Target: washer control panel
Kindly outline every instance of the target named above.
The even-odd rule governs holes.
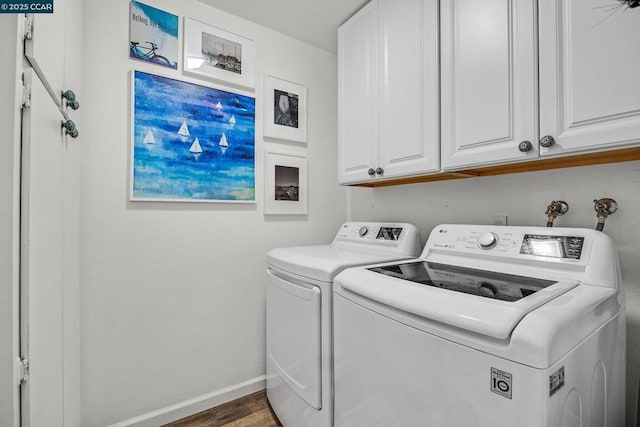
[[[580,261],[583,256],[585,245],[585,237],[578,232],[565,234],[551,228],[531,227],[532,228],[515,227],[468,226],[468,228],[440,226],[433,230],[425,251],[429,248],[451,250],[467,252],[484,252],[488,254],[516,256],[532,256],[557,259],[572,262]]]

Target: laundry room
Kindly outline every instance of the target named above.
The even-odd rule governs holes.
[[[33,47],[23,40],[26,23],[16,14],[0,13],[0,83],[0,94],[16,102],[0,104],[0,126],[8,130],[0,149],[0,426],[160,426],[267,389],[267,254],[276,248],[329,244],[346,224],[353,224],[353,236],[367,223],[368,233],[393,241],[398,224],[414,224],[421,249],[439,224],[475,224],[485,226],[546,227],[551,202],[564,201],[569,209],[554,218],[553,227],[595,229],[599,221],[617,249],[626,308],[625,427],[640,427],[640,83],[639,9],[637,0],[594,0],[571,16],[580,23],[576,30],[595,35],[574,45],[552,31],[545,14],[571,21],[561,5],[553,12],[544,9],[542,0],[491,1],[483,12],[474,1],[460,2],[461,14],[447,0],[415,0],[396,8],[398,0],[276,1],[272,9],[256,1],[245,7],[231,0],[53,0],[56,21],[48,24],[46,14],[33,14]],[[143,37],[133,41],[133,25],[147,25],[143,16],[131,17],[136,2],[151,7],[177,21],[174,57]],[[206,35],[228,41],[243,52],[243,71],[220,76],[221,68],[188,62],[191,54],[207,62]],[[380,4],[374,18],[389,17],[388,32],[409,16],[419,21],[416,40],[391,38],[386,51],[377,28],[360,9]],[[570,81],[549,82],[551,69],[570,79],[573,68],[557,63],[571,47],[574,68],[585,72],[591,51],[611,54],[598,64],[626,57],[622,67],[601,66]],[[470,31],[459,45],[444,36],[457,22],[492,14],[495,20],[472,28],[497,42],[492,50]],[[152,153],[166,153],[169,132],[186,155],[160,164],[149,160]],[[48,116],[36,106],[53,96],[37,82],[44,72],[60,103]],[[611,198],[615,204],[610,215],[595,212],[594,201]],[[21,84],[32,78],[30,107],[24,107]],[[217,164],[237,162],[219,174],[202,167],[209,162]],[[606,89],[590,86],[605,69],[610,83]],[[50,130],[60,149],[40,148]],[[496,68],[478,66],[482,57],[499,57]],[[154,181],[153,172],[171,167],[171,178]],[[192,190],[212,181],[218,191],[205,194]],[[384,81],[395,81],[393,88],[403,99],[383,89]],[[74,91],[74,100],[59,97],[59,88]],[[205,133],[219,125],[216,117],[224,118],[224,132]],[[64,58],[57,69],[47,65],[55,55]],[[396,63],[385,71],[376,61]],[[542,48],[550,44],[560,48],[551,54]],[[362,73],[362,63],[375,69],[371,74]],[[28,119],[34,123],[31,133],[24,131]],[[190,96],[212,102],[189,103]],[[551,33],[565,45],[548,41]],[[382,147],[390,139],[396,151]],[[322,392],[334,387],[330,377]],[[521,43],[532,45],[528,55]],[[514,28],[524,29],[504,38]]]

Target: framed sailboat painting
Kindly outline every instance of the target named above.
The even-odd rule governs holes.
[[[202,202],[255,203],[255,98],[139,71],[132,71],[132,95],[130,200],[135,201]]]

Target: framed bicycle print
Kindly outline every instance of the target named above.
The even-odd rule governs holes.
[[[305,86],[269,75],[265,75],[264,84],[265,91],[264,98],[264,137],[303,143],[307,143],[307,90]]]
[[[219,81],[253,89],[254,85],[254,79],[255,45],[254,41],[244,37],[204,23],[191,18],[185,18],[185,33],[183,67],[185,72],[192,73],[211,78]]]
[[[129,52],[130,58],[140,60],[175,69],[178,67],[178,29],[179,21],[178,16],[133,0],[130,5],[130,48]]]
[[[307,158],[303,156],[289,153],[266,151],[265,155],[264,206],[264,214],[307,214],[308,208]]]

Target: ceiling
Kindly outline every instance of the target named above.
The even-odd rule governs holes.
[[[320,48],[333,52],[337,51],[337,28],[369,0],[200,0],[201,2],[273,30],[282,33]]]

